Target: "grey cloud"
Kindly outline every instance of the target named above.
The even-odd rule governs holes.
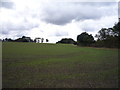
[[[51,5],[47,4],[48,5],[44,6],[43,10],[43,14],[44,18],[42,18],[42,20],[47,22],[48,23],[56,24],[59,25],[63,25],[72,21],[73,19],[77,21],[81,20],[90,19],[98,19],[104,16],[108,15],[112,15],[115,14],[111,11],[114,11],[110,9],[113,9],[110,7],[117,4],[115,3],[97,3],[93,2],[85,3],[86,2],[82,3],[64,3],[58,2],[60,3],[52,3]],[[112,12],[107,11],[109,10]]]
[[[33,28],[36,28],[40,25],[36,23],[33,23],[26,21],[23,20],[21,23],[13,23],[9,21],[10,22],[5,22],[0,25],[0,29],[2,30],[2,34],[7,34],[7,32],[14,31],[19,31],[24,32],[24,30],[29,30]]]
[[[70,3],[77,4],[81,4],[85,6],[87,5],[96,6],[102,7],[105,6],[110,6],[114,4],[117,4],[117,2],[72,2]]]
[[[5,35],[8,34],[10,33],[7,31],[3,31],[2,29],[1,34]]]
[[[56,24],[59,25],[63,25],[71,21],[71,19],[74,19],[76,17],[72,16],[68,16],[70,17],[63,15],[61,16],[57,15],[59,16],[54,15],[56,16],[52,15],[54,16],[50,18],[50,16],[45,17],[47,18],[42,19],[48,23]]]
[[[93,31],[97,30],[96,29],[96,28],[92,26],[87,26],[86,27],[82,27],[80,28],[86,32]]]
[[[0,7],[4,8],[11,9],[14,7],[14,3],[9,0],[10,1],[5,1],[1,0],[0,3]]]
[[[1,25],[3,26],[1,28],[3,32],[4,31],[17,30],[29,30],[33,28],[38,27],[38,25],[31,25],[33,24],[26,25],[20,24],[22,25],[9,24],[5,25]]]

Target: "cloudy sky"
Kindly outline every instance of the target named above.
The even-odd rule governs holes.
[[[78,35],[85,31],[94,36],[102,28],[106,28],[111,27],[116,23],[114,22],[118,22],[118,1],[116,0],[106,0],[106,3],[105,0],[79,0],[0,0],[0,38],[6,38],[4,37],[15,39],[23,36],[28,36],[32,38],[33,39],[37,37],[45,38],[46,39],[48,38],[50,43],[54,43],[61,39],[62,38],[73,38],[75,41],[77,36]]]

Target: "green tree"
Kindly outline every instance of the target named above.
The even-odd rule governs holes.
[[[94,43],[94,39],[92,35],[91,34],[89,35],[88,33],[84,32],[82,33],[81,34],[77,36],[77,41],[78,45],[89,46],[93,43]]]
[[[102,28],[98,33],[98,35],[97,33],[95,37],[99,39],[100,40],[105,40],[111,37],[113,37],[118,36],[118,32],[113,28],[107,28],[109,29],[106,28]]]
[[[120,22],[119,22],[116,24],[111,28],[103,28],[98,32],[99,33],[95,35],[97,36],[94,36],[98,38],[96,44],[97,46],[104,47],[110,47],[108,48],[114,47],[118,47],[119,45],[117,44],[119,44],[120,30]]]
[[[95,37],[99,39],[100,40],[105,40],[107,38],[106,31],[107,33],[107,29],[106,28],[102,28],[98,33],[98,35],[97,33]]]

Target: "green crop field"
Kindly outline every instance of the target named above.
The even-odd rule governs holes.
[[[114,88],[118,87],[118,50],[116,49],[99,48],[85,47],[79,47],[74,45],[62,44],[50,44],[30,43],[4,42],[2,45],[2,71],[2,77],[3,79],[2,84],[3,88]]]

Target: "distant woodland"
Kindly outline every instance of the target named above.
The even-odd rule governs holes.
[[[94,36],[93,38],[92,34],[88,34],[87,32],[84,32],[80,34],[77,36],[76,35],[77,41],[75,41],[71,38],[63,38],[59,41],[55,43],[57,44],[61,43],[64,44],[73,44],[79,46],[83,46],[96,47],[100,47],[115,48],[119,48],[120,44],[119,46],[120,40],[120,20],[119,22],[115,24],[112,28],[103,28],[100,30],[98,32],[95,36],[97,39],[98,40],[94,40]],[[5,42],[30,42],[43,43],[43,41],[48,42],[49,42],[49,39],[39,38],[35,38],[33,41],[30,37],[22,36],[24,37],[13,40],[10,38],[6,38],[2,40],[1,38],[0,41]]]

